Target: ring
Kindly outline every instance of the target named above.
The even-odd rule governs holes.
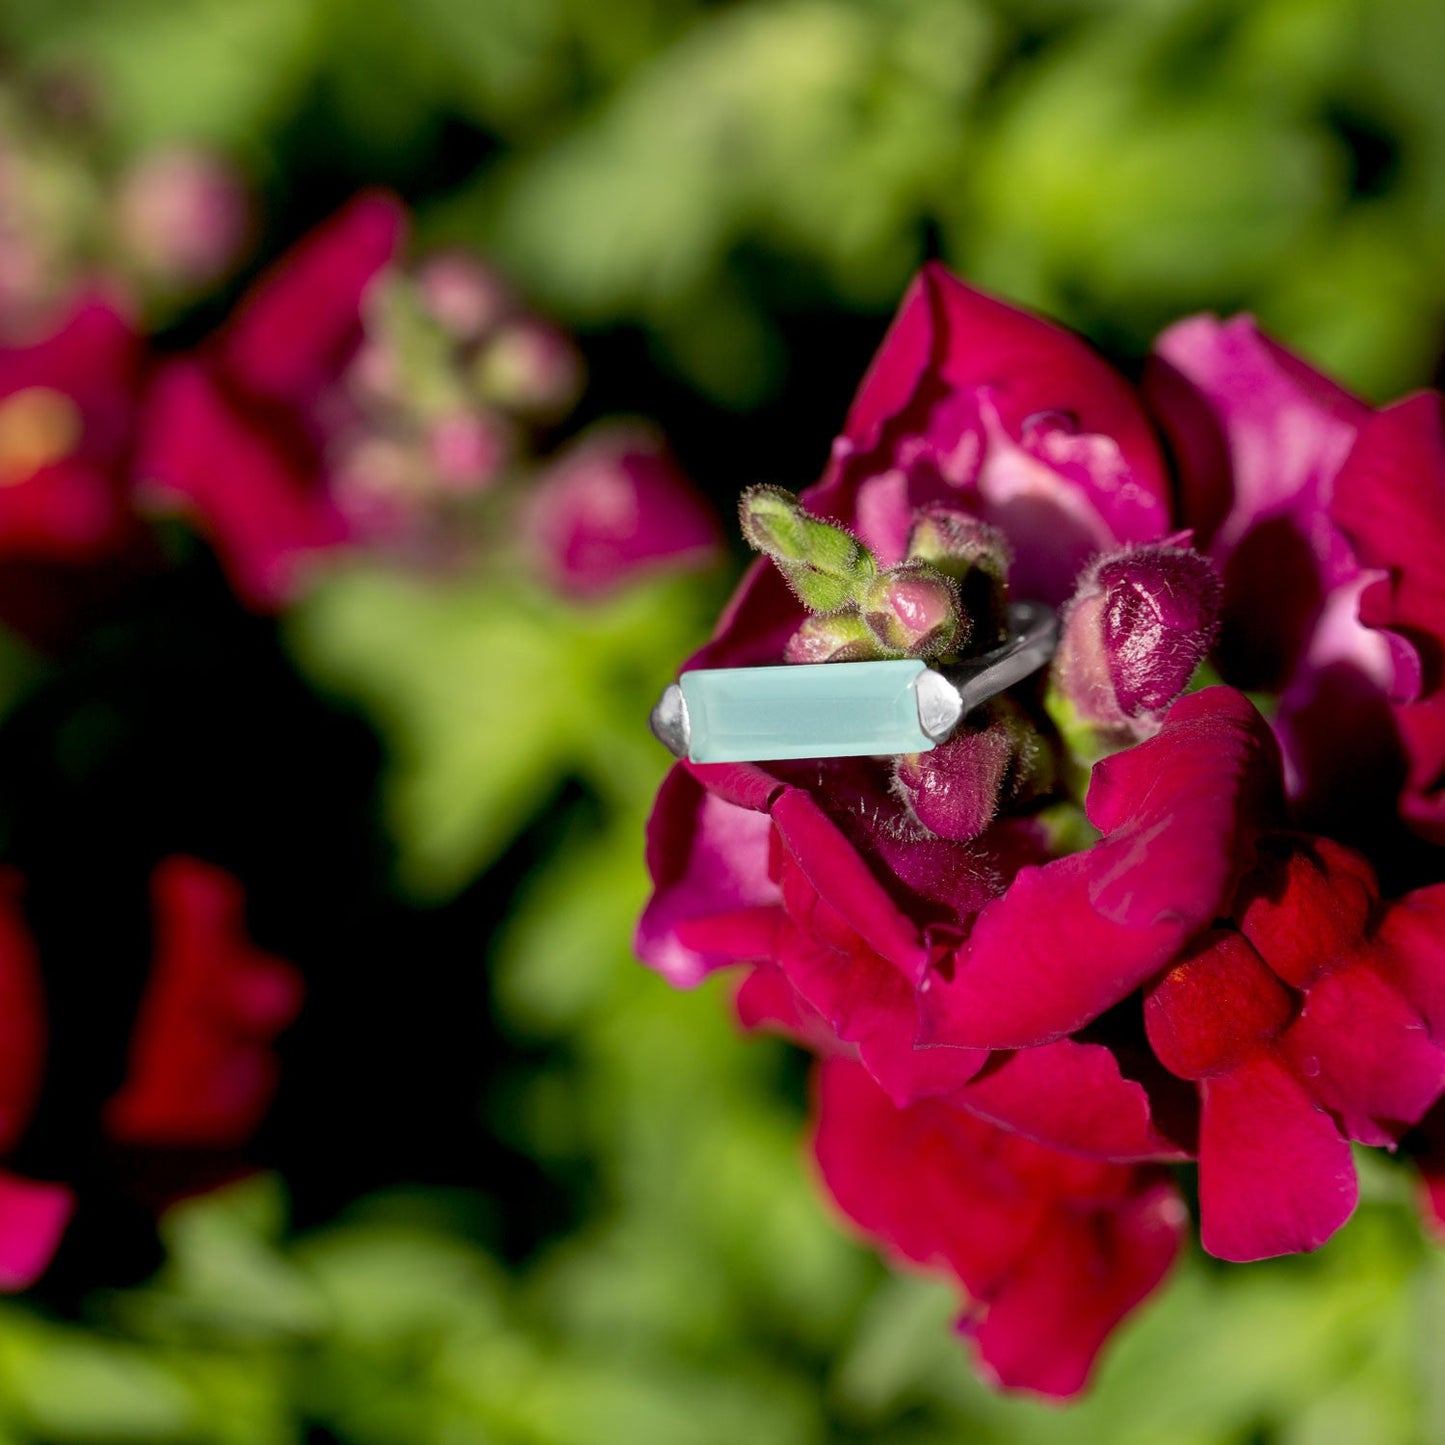
[[[927,751],[946,741],[966,714],[1048,664],[1058,641],[1058,618],[1044,603],[1024,601],[1008,605],[1009,640],[984,656],[940,671],[918,659],[691,670],[667,687],[650,715],[650,730],[676,757],[698,763],[771,761],[852,756],[880,756]]]

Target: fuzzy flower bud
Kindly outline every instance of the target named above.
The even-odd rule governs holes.
[[[814,663],[876,660],[885,656],[869,626],[857,612],[852,610],[828,615],[815,615],[805,620],[789,640],[784,653],[786,663]]]
[[[963,614],[977,623],[973,640],[980,651],[996,645],[1006,632],[1008,578],[1013,550],[999,529],[965,512],[937,503],[916,512],[908,543],[908,558],[926,562],[957,585]]]
[[[781,488],[759,484],[745,490],[739,504],[740,528],[748,545],[772,558],[801,602],[813,613],[832,613],[857,604],[878,570],[871,554],[849,531],[807,514],[795,496]]]
[[[1164,544],[1133,548],[1098,560],[1086,573],[1066,612],[1060,649],[1055,662],[1055,682],[1081,723],[1138,738],[1157,732],[1166,709],[1184,690],[1215,639],[1221,602],[1221,582],[1210,560],[1173,538]]]
[[[909,561],[876,576],[868,588],[863,601],[864,619],[880,644],[889,651],[912,657],[939,656],[967,639],[971,626],[961,614],[955,586],[941,573],[925,562]]]
[[[939,837],[963,843],[979,836],[991,825],[1003,805],[1038,786],[1038,773],[1047,770],[1038,736],[1021,716],[998,704],[982,726],[965,726],[937,749],[899,758],[894,769],[894,789],[920,824]]]

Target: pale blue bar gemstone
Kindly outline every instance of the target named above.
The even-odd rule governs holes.
[[[930,750],[935,744],[921,728],[914,685],[926,665],[918,659],[689,671],[679,678],[688,718],[688,756],[695,762],[763,761],[844,756],[891,755]]]

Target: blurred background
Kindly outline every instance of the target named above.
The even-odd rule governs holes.
[[[82,545],[0,506],[0,857],[14,871],[43,989],[48,1045],[4,1168],[65,1187],[65,1227],[0,1307],[0,1441],[396,1445],[658,1445],[1080,1441],[1301,1445],[1445,1440],[1445,1255],[1420,1238],[1403,1172],[1362,1161],[1365,1204],[1319,1256],[1228,1268],[1195,1254],[1111,1346],[1092,1395],[1066,1410],[989,1393],[948,1328],[957,1304],[944,1284],[895,1276],[851,1241],[817,1195],[806,1147],[806,1068],[784,1044],[739,1034],[724,983],[681,996],[632,961],[631,926],[647,894],[641,831],[667,759],[643,726],[655,694],[703,639],[742,564],[731,507],[748,482],[809,483],[910,275],[925,258],[1081,329],[1129,370],[1164,324],[1193,310],[1251,310],[1281,339],[1376,402],[1439,380],[1445,348],[1445,6],[1412,0],[6,0],[0,46],[0,483],[55,461],[57,391],[97,415],[39,352],[82,295],[107,296],[137,349],[111,388],[124,435],[97,465],[145,517]],[[226,325],[303,270],[298,249],[361,192],[405,203],[405,281],[347,315],[384,372],[301,400],[242,377]],[[295,483],[328,488],[325,514],[224,509],[183,466],[149,489],[160,382],[192,368],[231,409],[207,445],[245,478],[248,436],[285,450]],[[659,518],[646,556],[620,551],[607,507]],[[177,1115],[226,1069],[220,1122]],[[495,433],[446,429],[458,386]],[[309,564],[281,584],[254,569],[293,545]],[[224,1007],[207,990],[211,938],[231,968]],[[166,860],[208,864],[190,905]],[[295,339],[271,335],[268,365],[284,369]]]

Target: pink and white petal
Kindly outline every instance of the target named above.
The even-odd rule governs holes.
[[[1117,540],[1147,540],[1166,531],[1168,486],[1154,433],[1131,387],[1082,338],[1039,317],[969,287],[934,262],[915,279],[849,413],[844,436],[855,448],[872,449],[886,423],[908,407],[911,412],[928,404],[918,393],[926,375],[929,398],[987,390],[995,401],[1003,427],[1018,438],[1033,419],[1053,414],[1068,416],[1076,434],[1106,437],[1119,449],[1128,485],[1081,480]]]
[[[1368,413],[1368,407],[1259,332],[1251,316],[1241,315],[1226,321],[1204,314],[1177,323],[1162,334],[1155,345],[1159,355],[1194,386],[1219,419],[1231,459],[1232,504],[1214,539],[1213,554],[1221,560],[1265,518],[1289,514],[1320,563],[1333,565],[1339,554],[1326,511],[1333,481]]]

